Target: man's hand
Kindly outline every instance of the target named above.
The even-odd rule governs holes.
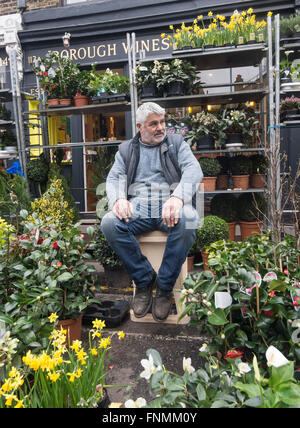
[[[162,219],[164,224],[169,227],[173,227],[178,223],[180,211],[183,205],[183,201],[179,198],[172,196],[164,203],[162,210]]]
[[[115,203],[112,210],[115,216],[121,220],[125,219],[126,222],[128,222],[133,213],[133,207],[131,203],[126,199],[118,199]]]

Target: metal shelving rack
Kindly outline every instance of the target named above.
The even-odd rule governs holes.
[[[177,58],[184,59],[188,59],[197,67],[199,71],[205,70],[258,65],[260,78],[259,87],[254,89],[215,93],[173,97],[144,99],[139,102],[141,103],[149,101],[155,102],[164,107],[178,107],[199,106],[209,104],[232,104],[244,102],[248,100],[252,100],[261,103],[260,116],[263,131],[263,135],[266,135],[268,149],[272,150],[276,147],[275,140],[276,136],[274,122],[274,117],[272,113],[274,108],[274,89],[272,35],[272,18],[268,16],[267,21],[268,34],[266,43],[260,43],[238,47],[220,48],[211,49],[207,50],[195,49],[180,51],[175,51],[171,54],[157,57],[146,57],[144,53],[140,54],[140,58],[139,62],[143,63],[157,60],[161,61],[170,60]],[[208,154],[219,153],[232,154],[242,152],[255,152],[264,151],[265,147],[259,147],[255,148],[247,148],[232,150],[225,149],[197,151],[193,154],[203,153]],[[132,88],[131,93],[137,105],[137,86],[135,80],[135,70],[137,61],[135,51],[131,51],[130,71]],[[267,61],[267,86],[263,88],[263,77],[261,64],[264,57]],[[253,192],[258,190],[249,189],[246,191],[237,191],[227,190],[232,193]],[[228,84],[219,84],[214,87],[225,86],[235,87],[234,83]],[[264,128],[263,114],[266,118],[268,133]],[[214,192],[204,192],[208,194],[215,193],[226,193],[227,191],[218,190]],[[267,108],[264,112],[263,103],[267,96]],[[132,115],[135,124],[135,111],[132,111]],[[132,32],[131,38],[135,41],[135,34]],[[279,177],[279,171],[273,172]],[[258,191],[263,192],[264,190],[259,189]],[[247,81],[242,83],[246,85]]]

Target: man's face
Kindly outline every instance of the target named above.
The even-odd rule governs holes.
[[[140,132],[142,142],[146,144],[154,145],[158,144],[162,142],[166,135],[165,114],[160,115],[153,113],[148,116],[146,120],[143,124],[137,122],[137,126]]]

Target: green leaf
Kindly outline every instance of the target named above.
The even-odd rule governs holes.
[[[293,361],[289,363],[284,365],[280,367],[272,367],[270,382],[270,383],[274,388],[282,383],[295,380],[294,379],[294,366]]]
[[[300,385],[298,385],[294,383],[288,382],[290,383],[281,384],[278,390],[278,395],[281,401],[291,406],[300,405]]]
[[[149,355],[151,355],[153,359],[155,365],[159,365],[162,366],[162,362],[161,357],[159,353],[159,352],[154,349],[148,349],[146,352],[146,354],[149,358]]]
[[[213,402],[211,408],[227,408],[231,407],[230,404],[223,400],[217,400]]]
[[[208,322],[213,325],[218,325],[220,326],[228,323],[228,319],[227,321],[224,311],[222,309],[218,308],[211,314],[213,315],[208,316]]]
[[[206,398],[206,392],[204,386],[199,383],[197,386],[196,390],[198,399],[200,401],[204,401]]]
[[[59,275],[56,279],[61,282],[65,282],[71,279],[72,277],[73,279],[73,275],[72,274],[68,272],[64,272],[63,274]]]
[[[269,284],[269,286],[270,290],[285,291],[288,285],[286,282],[278,280],[272,280]]]
[[[233,386],[238,389],[246,393],[250,398],[254,398],[255,397],[260,396],[260,389],[258,385],[254,384],[245,384],[241,382],[236,382]]]

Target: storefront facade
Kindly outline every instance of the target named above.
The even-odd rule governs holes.
[[[191,22],[200,13],[206,16],[209,11],[230,15],[236,9],[244,10],[252,7],[258,15],[270,11],[286,15],[294,13],[298,5],[298,0],[227,1],[217,0],[208,6],[206,1],[189,1],[153,0],[150,5],[146,2],[131,0],[125,1],[115,1],[78,3],[77,5],[23,12],[23,30],[18,32],[23,54],[23,64],[24,70],[23,89],[31,94],[36,94],[36,80],[31,64],[37,59],[44,56],[50,49],[70,58],[89,70],[94,63],[98,70],[104,70],[108,67],[128,77],[128,58],[126,34],[132,32],[136,34],[137,59],[141,51],[145,52],[146,56],[157,57],[170,53],[172,49],[167,39],[161,37],[161,33],[168,33],[170,24],[179,25],[183,22]],[[103,117],[96,115],[74,115],[61,119],[57,119],[56,125],[52,119],[53,132],[61,132],[61,137],[53,140],[57,142],[71,142],[96,141],[100,138],[115,140],[132,138],[131,119],[130,111]],[[82,148],[72,148],[71,162],[69,157],[68,168],[72,170],[72,192],[82,213],[93,211],[94,200],[86,188],[94,185],[87,176],[93,153],[89,154]],[[70,48],[63,47],[62,37],[66,32],[70,33]],[[1,57],[1,61],[5,61],[5,57]]]

